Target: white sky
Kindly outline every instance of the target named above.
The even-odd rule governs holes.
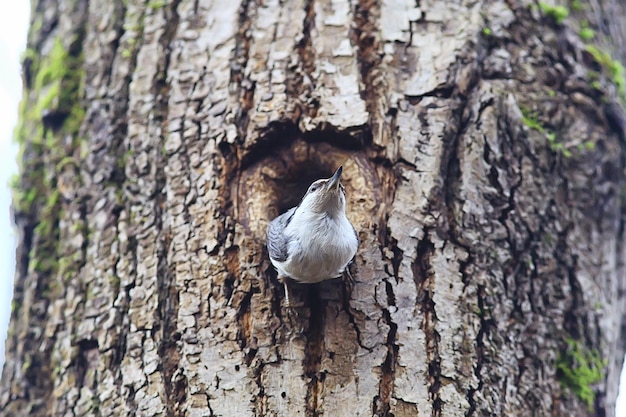
[[[13,284],[15,253],[15,242],[16,238],[9,211],[11,195],[8,185],[9,178],[17,171],[16,156],[17,148],[12,139],[13,128],[16,124],[18,104],[21,94],[20,55],[25,47],[30,1],[2,1],[0,5],[0,233],[2,233],[0,240],[0,366],[4,363],[5,341],[10,313]]]
[[[8,184],[9,179],[17,170],[16,158],[17,148],[12,141],[12,134],[17,118],[17,112],[21,91],[20,56],[25,47],[30,2],[25,1],[5,2],[0,2],[0,231],[5,230],[4,235],[0,242],[0,367],[4,362],[4,345],[10,314],[10,309],[13,285],[15,250],[15,233],[10,217],[10,203],[11,199]],[[622,371],[620,392],[616,409],[616,417],[626,417],[626,366]]]

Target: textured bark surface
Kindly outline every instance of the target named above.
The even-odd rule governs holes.
[[[171,416],[612,416],[626,333],[623,121],[611,70],[587,49],[576,30],[585,21],[598,32],[595,42],[625,54],[624,7],[618,0],[586,2],[560,25],[529,2],[496,1],[400,0],[231,0],[108,1],[36,0],[24,69],[26,92],[21,112],[22,174],[14,215],[20,233],[13,312],[0,388],[0,416],[158,415]],[[327,175],[343,163],[349,215],[362,241],[352,271],[356,282],[350,293],[339,279],[312,286],[292,286],[299,314],[289,321],[280,306],[283,294],[267,256],[263,238],[268,220],[296,203],[311,180]],[[601,378],[589,386],[596,395],[589,408],[557,369],[574,345],[601,358]],[[62,46],[65,71],[46,70]]]

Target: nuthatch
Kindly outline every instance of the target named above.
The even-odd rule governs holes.
[[[290,278],[298,282],[309,284],[340,277],[356,253],[359,243],[356,231],[346,216],[346,203],[345,190],[341,182],[342,167],[339,167],[330,179],[320,179],[312,183],[299,204],[271,221],[267,230],[267,245],[271,262],[277,270],[279,279],[284,284],[286,306],[290,306],[287,279]]]

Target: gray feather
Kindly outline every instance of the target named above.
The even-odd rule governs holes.
[[[270,258],[279,262],[285,262],[288,258],[288,242],[284,232],[285,228],[289,223],[296,209],[296,206],[271,221],[267,230],[267,245]]]

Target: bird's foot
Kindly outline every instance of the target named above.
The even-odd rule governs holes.
[[[284,301],[282,306],[285,308],[290,309],[296,307],[292,302],[290,292],[290,279],[287,277],[279,277],[279,281],[282,282],[284,289]]]
[[[298,315],[296,308],[302,306],[302,303],[298,303],[294,304],[292,301],[290,294],[289,279],[288,277],[279,277],[279,281],[283,283],[285,296],[282,303],[281,307],[283,311],[287,317],[297,317]]]
[[[352,275],[350,269],[349,270],[350,264],[344,269],[343,274],[346,279],[347,282],[352,289],[356,283],[356,281]]]
[[[344,291],[343,296],[344,294],[344,298],[343,302],[347,307],[349,304],[356,281],[352,275],[349,268],[350,265],[348,265],[343,272],[344,279],[342,280],[343,284]]]
[[[282,277],[278,278],[282,281],[284,288],[284,296],[285,294],[283,307],[287,308],[291,308],[290,296],[289,291],[288,278],[286,277]]]

